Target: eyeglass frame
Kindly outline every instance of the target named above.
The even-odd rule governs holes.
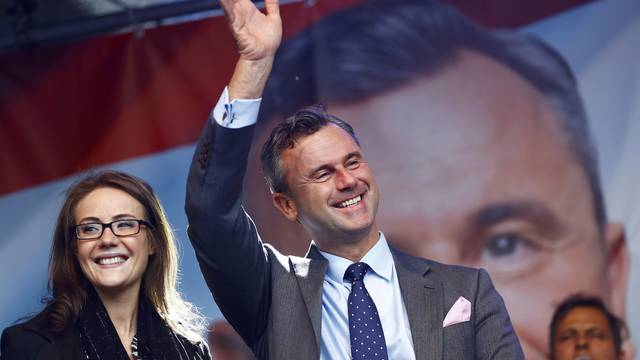
[[[84,223],[78,224],[73,227],[74,231],[74,235],[77,240],[83,240],[81,241],[90,240],[95,240],[101,238],[106,228],[109,228],[114,236],[118,237],[122,237],[131,236],[139,234],[142,227],[142,225],[151,229],[154,227],[147,221],[140,219],[118,219],[120,220],[115,220],[109,223],[93,222]],[[118,235],[113,229],[112,224],[120,222],[125,222],[127,221],[132,221],[138,223],[138,228],[137,232],[129,234],[123,235]],[[78,233],[78,227],[87,225],[101,225],[101,232],[95,237],[88,238],[84,237],[80,237]]]

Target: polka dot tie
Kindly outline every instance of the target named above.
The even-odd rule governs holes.
[[[363,279],[370,267],[365,263],[360,262],[352,264],[348,267],[345,273],[344,278],[352,283],[352,287],[348,299],[349,324],[350,336],[352,359],[356,360],[360,359],[373,360],[384,360],[388,359],[387,350],[383,331],[377,309],[364,284]]]

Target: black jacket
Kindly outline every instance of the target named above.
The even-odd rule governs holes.
[[[8,327],[3,331],[0,341],[0,360],[86,360],[81,345],[79,332],[75,326],[70,326],[62,332],[53,332],[44,315],[40,313],[29,321]],[[209,359],[208,351],[205,345],[201,343],[194,344],[182,337],[178,337],[183,347],[189,355],[189,359]]]

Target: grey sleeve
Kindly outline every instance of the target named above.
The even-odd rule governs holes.
[[[265,250],[261,243],[255,226],[242,207],[242,185],[253,134],[254,126],[245,127],[240,129],[231,129],[223,127],[214,122],[207,121],[202,135],[197,145],[188,176],[185,208],[189,224],[188,234],[195,251],[202,273],[211,292],[222,313],[249,345],[258,340],[266,328],[270,294],[270,264]]]
[[[475,320],[475,330],[476,352],[478,359],[524,359],[523,352],[518,338],[516,335],[502,297],[497,291],[493,285],[489,275],[485,270],[481,269],[478,272],[478,280],[476,298],[473,302],[474,306]]]

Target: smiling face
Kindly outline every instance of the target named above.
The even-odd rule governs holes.
[[[611,326],[606,316],[600,309],[593,307],[577,307],[567,313],[557,325],[555,339],[553,339],[553,358],[556,360],[572,360],[576,359],[593,360],[610,360],[617,359],[615,344]]]
[[[89,240],[77,240],[77,259],[84,275],[97,290],[107,292],[132,290],[139,291],[143,274],[147,267],[149,257],[153,251],[147,228],[141,224],[140,232],[134,235],[121,237],[115,236],[109,228],[105,228],[101,238]],[[74,214],[76,224],[91,223],[110,223],[117,220],[130,219],[145,219],[145,212],[143,206],[135,199],[125,192],[117,189],[104,187],[92,191],[77,203]]]
[[[369,238],[373,233],[377,241],[377,231],[374,227],[379,195],[375,181],[371,172],[361,153],[360,148],[351,136],[342,129],[332,124],[323,127],[313,134],[300,138],[292,149],[286,149],[282,152],[280,161],[285,172],[289,190],[287,194],[274,193],[274,203],[289,220],[300,222],[322,249],[326,251]]]
[[[626,291],[627,267],[624,251],[622,229],[609,224],[602,235],[597,225],[591,190],[584,172],[569,149],[558,115],[535,89],[508,69],[483,56],[463,52],[458,61],[434,76],[362,102],[329,106],[336,115],[351,121],[376,173],[383,198],[377,223],[391,242],[412,254],[452,264],[486,268],[505,301],[528,360],[546,359],[548,326],[555,305],[572,293],[580,292],[600,296],[618,315],[623,316]]]

